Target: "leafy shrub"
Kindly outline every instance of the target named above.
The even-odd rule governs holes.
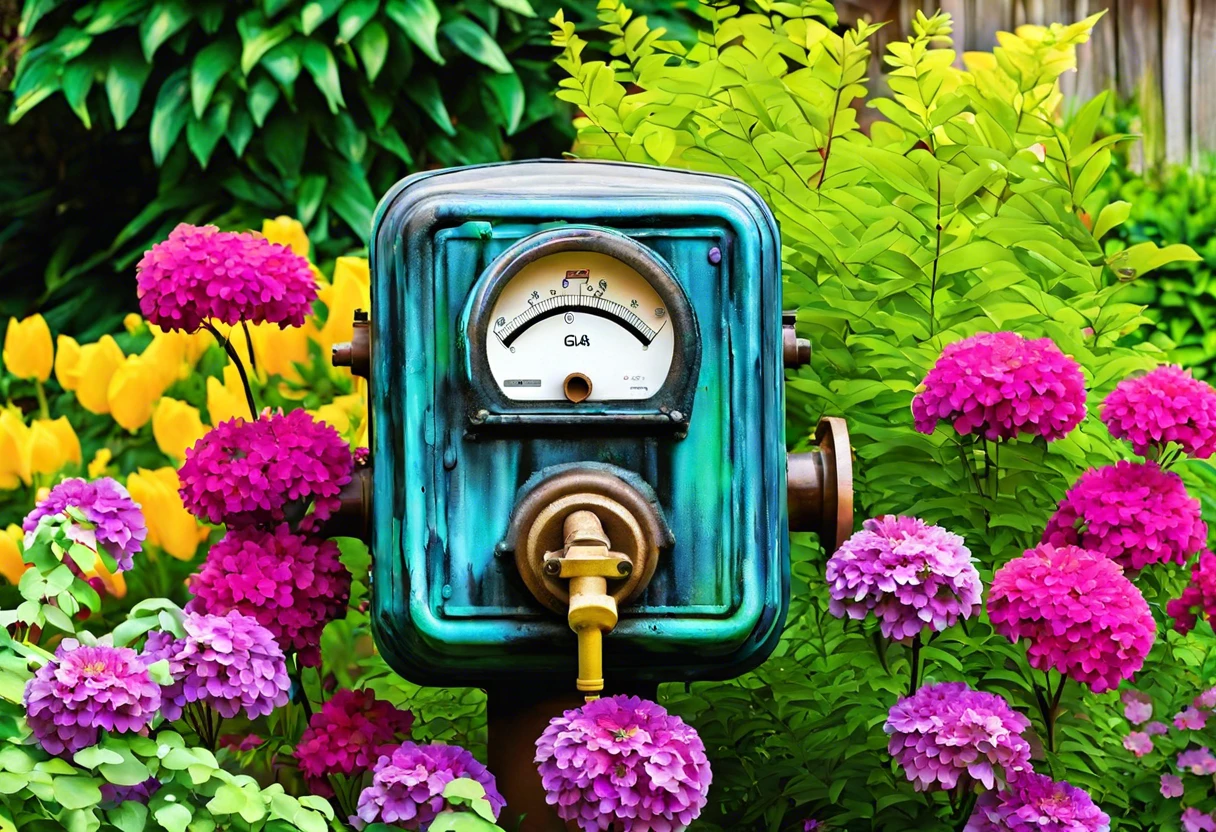
[[[858,505],[863,516],[910,513],[965,536],[986,585],[1000,564],[1038,542],[1049,515],[1071,482],[1088,466],[1112,462],[1126,454],[1094,416],[1114,383],[1162,359],[1152,344],[1125,345],[1146,319],[1125,288],[1168,263],[1197,259],[1186,246],[1158,247],[1152,240],[1104,251],[1103,240],[1132,210],[1095,190],[1124,136],[1096,136],[1105,95],[1086,103],[1067,130],[1057,125],[1058,75],[1071,68],[1097,17],[1067,26],[1021,27],[990,53],[967,53],[957,69],[948,15],[916,16],[911,37],[888,47],[890,97],[865,102],[884,116],[863,134],[857,118],[875,26],[864,22],[840,34],[828,3],[759,4],[764,14],[750,14],[737,3],[703,2],[704,31],[688,49],[616,2],[604,2],[614,61],[588,60],[584,42],[560,13],[553,20],[564,78],[558,95],[580,107],[576,154],[738,175],[766,197],[783,227],[785,302],[816,346],[811,366],[787,377],[788,433],[797,447],[822,413],[847,414],[858,461]],[[756,672],[728,685],[699,685],[671,694],[671,703],[699,726],[715,764],[716,822],[724,829],[795,829],[810,815],[845,829],[937,829],[966,809],[911,791],[889,761],[880,727],[920,662],[927,679],[964,679],[1001,694],[1033,716],[1038,769],[1090,790],[1124,829],[1155,828],[1178,817],[1121,745],[1125,724],[1108,695],[1097,696],[1034,674],[1022,649],[994,633],[986,618],[947,629],[913,648],[884,640],[873,621],[844,623],[829,614],[822,555],[804,538],[797,538],[790,624],[776,655]],[[1092,415],[1064,439],[982,439],[941,427],[927,436],[914,429],[910,401],[945,345],[996,328],[1053,341],[1083,368]],[[1146,673],[1179,697],[1209,681],[1202,639],[1167,631],[1152,648]],[[1141,573],[1137,581],[1156,612],[1181,588],[1181,570],[1163,567]],[[1211,466],[1192,460],[1182,470],[1192,483],[1210,474]],[[1050,721],[1060,741],[1046,750]],[[1042,694],[1064,691],[1055,707]]]

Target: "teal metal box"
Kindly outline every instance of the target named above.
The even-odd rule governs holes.
[[[729,677],[761,662],[775,645],[788,609],[789,571],[779,235],[773,216],[755,191],[732,179],[642,166],[568,161],[536,161],[429,172],[402,180],[380,203],[373,231],[370,371],[373,426],[370,529],[373,555],[373,621],[377,643],[392,668],[419,684],[485,684],[537,674],[570,677],[576,641],[564,617],[537,602],[516,565],[511,519],[530,484],[565,469],[607,472],[631,484],[658,510],[660,551],[645,589],[620,610],[620,622],[603,643],[608,684]],[[517,314],[492,315],[515,257],[566,252],[572,247],[596,266],[567,269],[545,296],[522,297]],[[596,245],[651,275],[658,302],[597,285]],[[565,400],[520,401],[567,357],[590,361],[590,380],[566,379]],[[672,370],[661,380],[662,366],[632,388],[629,373],[605,376],[625,350],[647,362],[672,337]],[[552,334],[521,358],[512,337],[535,318]],[[626,331],[622,346],[587,359],[605,331],[604,320]],[[500,371],[533,378],[500,378],[485,357],[492,346],[498,362],[534,362],[537,367]],[[595,398],[608,385],[625,392],[629,399]]]

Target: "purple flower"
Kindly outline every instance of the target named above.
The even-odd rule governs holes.
[[[816,830],[823,830],[825,827],[821,822],[813,818],[804,821],[803,832],[813,832]]]
[[[978,609],[981,599],[981,582],[970,552],[960,536],[916,518],[890,515],[865,521],[863,529],[850,537],[828,560],[826,578],[831,596],[830,609],[834,616],[862,619],[870,612],[876,613],[883,636],[899,640],[911,638],[926,628],[939,632],[970,616]]]
[[[1024,433],[1052,440],[1063,437],[1080,423],[1086,414],[1084,378],[1076,361],[1062,353],[1050,339],[1028,340],[1013,331],[979,334],[946,346],[911,404],[917,431],[932,434],[939,420],[950,420],[958,434],[978,433],[991,440],[1010,439]]]
[[[1198,775],[1216,774],[1216,759],[1207,747],[1200,747],[1180,752],[1177,758],[1178,769]]]
[[[1146,732],[1129,732],[1124,738],[1122,743],[1125,749],[1129,750],[1138,758],[1142,757],[1152,752],[1154,746],[1151,737]]]
[[[1028,719],[1011,709],[1006,700],[996,694],[975,691],[960,681],[924,685],[911,696],[900,699],[890,710],[884,729],[890,736],[888,751],[901,766],[918,792],[935,788],[950,789],[956,786],[960,776],[967,775],[991,789],[1031,770],[1029,743],[1020,735],[1030,724]]]
[[[1114,465],[1088,470],[1067,493],[1045,529],[1042,541],[1056,546],[1075,545],[1110,557],[1126,569],[1140,569],[1155,562],[1185,564],[1192,555],[1204,548],[1208,530],[1201,518],[1199,499],[1190,498],[1179,474],[1164,471],[1154,462],[1140,463],[1121,461]]]
[[[712,775],[703,744],[695,730],[652,701],[620,695],[592,701],[553,719],[536,743],[536,760],[548,801],[562,819],[575,822],[584,832],[604,832],[615,822],[622,832],[646,832],[651,829],[678,832],[691,824],[705,806]]]
[[[1193,707],[1187,707],[1181,712],[1175,715],[1173,720],[1175,727],[1181,730],[1202,730],[1205,726],[1207,717],[1205,713]]]
[[[340,550],[335,542],[294,534],[285,523],[271,531],[252,528],[231,530],[210,549],[200,572],[191,579],[189,589],[195,596],[186,609],[220,615],[234,609],[254,618],[269,631],[283,650],[296,652],[303,666],[321,666],[320,643],[324,626],[345,613],[351,586],[351,575],[340,561]]]
[[[387,702],[377,699],[372,691],[343,689],[339,691],[314,714],[295,749],[295,756],[312,792],[329,798],[333,793],[326,779],[329,775],[360,776],[371,770],[381,755],[392,755],[394,747],[409,735],[414,719],[411,711],[399,709]]]
[[[1179,598],[1170,600],[1166,606],[1167,615],[1175,619],[1174,628],[1179,632],[1186,634],[1195,627],[1201,614],[1211,619],[1216,611],[1216,555],[1209,551],[1202,551],[1192,566],[1190,581]]]
[[[435,745],[419,745],[408,741],[380,757],[374,768],[371,785],[364,789],[358,798],[357,819],[365,823],[378,822],[426,832],[439,812],[447,808],[443,793],[448,783],[459,778],[471,778],[483,785],[495,819],[506,803],[497,790],[494,776],[466,750],[457,746]]]
[[[1188,807],[1183,812],[1181,818],[1184,832],[1212,832],[1216,831],[1216,822],[1211,815],[1202,812],[1194,807]]]
[[[26,685],[23,698],[29,727],[44,749],[54,755],[71,754],[98,743],[101,730],[115,733],[140,732],[147,728],[161,705],[161,689],[149,676],[145,664],[133,649],[102,646],[81,646],[75,639],[64,639],[57,649],[54,657],[39,669]]]
[[[181,493],[186,509],[197,518],[234,528],[274,525],[304,514],[310,502],[315,510],[304,527],[326,519],[339,503],[339,491],[351,479],[353,462],[349,447],[333,427],[313,419],[305,410],[296,410],[286,415],[264,413],[255,421],[236,419],[221,423],[186,451],[186,460],[180,469]]]
[[[1160,778],[1160,791],[1163,797],[1170,798],[1174,798],[1181,797],[1184,793],[1184,787],[1182,779],[1178,775],[1162,774]]]
[[[1153,721],[1144,726],[1144,732],[1151,736],[1163,736],[1167,734],[1169,729],[1165,723],[1158,721]]]
[[[1097,806],[1086,792],[1065,782],[1056,782],[1044,775],[1027,773],[1004,790],[985,792],[979,799],[963,832],[1109,832],[1111,818]]]
[[[1185,453],[1197,458],[1206,459],[1216,452],[1216,391],[1207,383],[1194,378],[1189,371],[1176,366],[1161,366],[1146,374],[1124,380],[1118,384],[1105,400],[1101,417],[1113,437],[1128,440],[1137,454],[1149,456],[1149,449],[1154,448],[1153,456],[1158,458],[1169,442],[1177,443]]]
[[[1206,690],[1198,696],[1196,698],[1193,703],[1194,707],[1207,709],[1209,710],[1216,709],[1216,686]]]
[[[76,528],[69,534],[76,540],[95,550],[99,546],[115,559],[118,571],[129,571],[133,565],[133,555],[141,550],[141,544],[148,534],[141,507],[133,501],[125,488],[112,478],[103,477],[90,482],[77,478],[67,479],[56,485],[24,520],[23,528],[26,533],[33,533],[43,517],[63,514],[70,507],[77,508],[94,528],[90,530]]]
[[[1153,709],[1151,697],[1141,692],[1129,688],[1122,693],[1121,700],[1124,705],[1124,717],[1134,725],[1138,725],[1152,718]]]
[[[217,321],[232,325],[242,321],[301,327],[317,295],[317,282],[307,259],[295,254],[287,247],[251,233],[222,232],[213,226],[200,227],[180,223],[166,240],[149,249],[137,265],[137,290],[143,315],[151,322],[167,330],[196,331],[204,321]]]
[[[1028,643],[1028,663],[1041,670],[1055,669],[1087,685],[1099,693],[1117,687],[1122,680],[1133,675],[1142,666],[1155,638],[1155,622],[1141,592],[1124,576],[1122,568],[1112,560],[1077,547],[1042,544],[1007,563],[995,573],[988,600],[988,612],[995,630],[1015,642],[1024,638]]]
[[[146,805],[154,794],[161,788],[161,782],[155,777],[150,777],[142,783],[131,786],[119,786],[104,782],[100,787],[103,803],[117,805],[128,801],[132,801]]]
[[[176,640],[164,633],[156,631],[149,634],[144,653],[147,661],[167,659],[174,684],[164,690],[163,712],[170,721],[180,718],[185,705],[196,702],[206,703],[227,719],[243,713],[250,719],[266,715],[287,703],[290,685],[283,653],[271,634],[253,618],[231,610],[224,616],[187,613],[183,622],[187,637]]]

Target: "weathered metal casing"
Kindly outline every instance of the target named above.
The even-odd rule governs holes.
[[[649,585],[620,610],[620,622],[605,642],[605,674],[611,685],[733,676],[761,662],[775,645],[788,609],[789,577],[779,236],[774,218],[755,191],[728,178],[623,164],[539,160],[424,173],[404,179],[380,202],[371,246],[372,290],[371,338],[373,622],[377,643],[392,668],[419,684],[487,684],[542,673],[568,686],[576,640],[564,617],[539,603],[519,575],[509,529],[514,508],[528,486],[572,465],[613,473],[653,501],[667,528]],[[641,242],[667,266],[690,302],[701,338],[690,419],[660,426],[652,416],[635,420],[636,404],[583,402],[571,411],[602,418],[511,424],[511,419],[484,419],[476,361],[466,330],[481,278],[501,253],[532,234],[569,225],[599,227]]]

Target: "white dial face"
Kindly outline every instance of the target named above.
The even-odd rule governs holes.
[[[493,308],[487,342],[488,362],[495,383],[508,399],[525,401],[572,401],[645,400],[657,393],[667,377],[673,359],[674,334],[667,307],[651,284],[637,270],[606,254],[575,251],[547,255],[525,266],[504,286]]]

